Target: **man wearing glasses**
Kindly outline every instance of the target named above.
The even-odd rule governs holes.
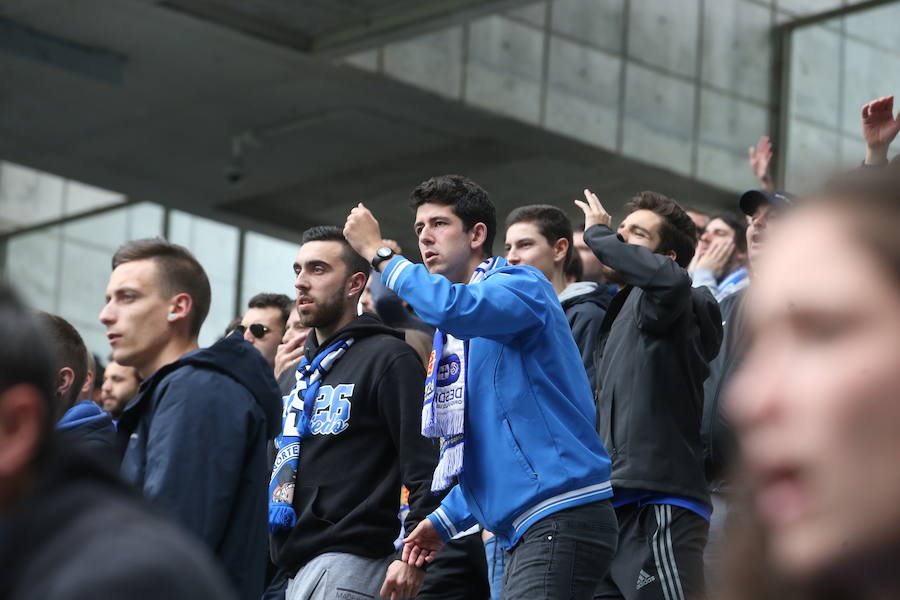
[[[244,339],[252,344],[263,356],[274,369],[276,350],[284,334],[287,321],[294,303],[287,295],[271,293],[258,293],[248,301],[248,309],[237,328],[244,335]]]

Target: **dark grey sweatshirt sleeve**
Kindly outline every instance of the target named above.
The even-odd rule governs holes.
[[[635,316],[639,327],[654,333],[662,333],[670,326],[691,306],[691,280],[688,272],[669,257],[654,253],[644,247],[626,243],[611,229],[603,225],[595,225],[585,230],[583,239],[600,261],[619,273],[626,284],[641,288],[644,292]]]

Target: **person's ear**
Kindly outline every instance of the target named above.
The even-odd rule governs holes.
[[[677,262],[677,254],[674,250],[670,250],[659,254],[664,255]]]
[[[22,473],[34,459],[40,445],[48,408],[37,389],[27,384],[18,384],[0,394],[0,490],[4,487],[4,483]]]
[[[346,292],[348,296],[361,295],[366,285],[367,273],[358,272],[351,275],[348,279],[346,285]]]
[[[483,250],[489,255],[492,249],[483,247],[487,239],[487,224],[479,222],[474,224],[469,231],[470,239],[470,248],[474,250],[479,248]]]
[[[190,314],[193,307],[193,301],[191,296],[186,293],[179,293],[172,298],[168,311],[167,320],[171,324],[186,319]]]
[[[56,391],[57,398],[64,398],[70,391],[74,383],[75,377],[74,370],[70,367],[62,367],[57,374]]]
[[[555,243],[553,247],[554,251],[554,263],[557,264],[564,263],[569,249],[569,241],[565,238],[559,238]]]

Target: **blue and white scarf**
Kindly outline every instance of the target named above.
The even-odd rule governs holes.
[[[431,489],[436,492],[446,489],[462,470],[465,438],[464,425],[465,420],[466,382],[468,343],[436,330],[431,354],[428,363],[422,417],[422,435],[431,438],[439,438],[440,456],[433,478]],[[479,283],[502,259],[498,257],[493,257],[478,265],[469,281],[469,285]]]
[[[325,350],[318,353],[311,362],[304,356],[297,368],[295,385],[288,396],[283,397],[283,420],[282,433],[275,439],[276,455],[269,486],[269,531],[273,533],[282,529],[292,528],[297,523],[297,516],[292,504],[298,472],[300,452],[300,440],[310,434],[310,422],[318,390],[322,380],[334,364],[349,348],[355,342],[351,337],[337,341]]]

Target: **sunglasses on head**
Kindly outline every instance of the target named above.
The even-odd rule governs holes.
[[[254,323],[247,326],[239,325],[234,328],[242,334],[248,329],[249,329],[252,335],[257,339],[262,339],[265,335],[271,331],[271,329],[264,325],[259,323]]]

